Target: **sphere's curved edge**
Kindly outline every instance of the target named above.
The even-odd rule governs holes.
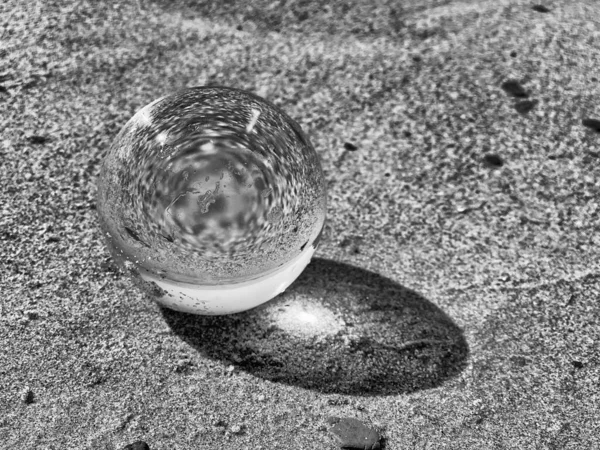
[[[245,282],[226,285],[205,286],[160,279],[147,272],[140,271],[140,275],[145,281],[154,283],[162,290],[161,295],[153,296],[156,302],[168,308],[187,313],[201,315],[220,315],[233,314],[251,309],[272,299],[286,290],[298,277],[310,262],[316,249],[314,245],[310,245],[295,258],[277,270],[262,277]]]

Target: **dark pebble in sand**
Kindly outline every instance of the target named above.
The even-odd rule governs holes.
[[[127,445],[123,450],[150,450],[150,448],[146,442],[142,441],[137,441],[135,442]]]
[[[532,110],[534,109],[538,102],[537,100],[524,100],[526,101],[521,101],[515,104],[515,109],[518,113],[522,114],[526,114]]]
[[[586,127],[591,129],[597,132],[600,132],[600,120],[588,118],[582,120],[582,124]]]
[[[543,5],[534,5],[533,4],[532,9],[537,12],[546,13],[550,12],[550,9]]]
[[[502,83],[501,88],[509,95],[513,97],[521,98],[525,98],[528,96],[527,92],[519,82],[515,80],[509,80]]]

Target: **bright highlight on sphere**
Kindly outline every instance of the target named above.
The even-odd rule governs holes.
[[[260,97],[238,89],[219,87],[192,87],[156,100],[138,111],[120,131],[104,160],[98,181],[97,207],[100,224],[113,258],[133,276],[136,284],[162,305],[176,310],[197,314],[229,314],[250,309],[273,298],[285,290],[300,274],[309,263],[319,242],[326,216],[326,184],[318,156],[299,125],[278,108]]]

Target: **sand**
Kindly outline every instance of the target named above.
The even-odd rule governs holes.
[[[140,439],[155,449],[336,449],[340,444],[331,429],[331,417],[357,419],[380,434],[383,449],[600,449],[598,409],[600,402],[599,245],[600,99],[600,6],[594,1],[546,1],[543,9],[528,1],[352,1],[341,5],[297,0],[242,2],[46,2],[9,1],[0,8],[0,201],[0,449],[119,449]],[[328,184],[328,219],[319,249],[309,267],[285,293],[253,311],[222,317],[192,316],[160,308],[114,265],[101,239],[95,208],[96,179],[103,156],[121,127],[141,106],[185,86],[226,85],[252,91],[279,105],[302,126],[320,156]]]

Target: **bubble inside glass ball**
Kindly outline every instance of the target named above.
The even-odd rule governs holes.
[[[100,223],[109,249],[116,262],[132,275],[136,284],[160,304],[176,310],[198,314],[229,314],[250,309],[273,298],[285,290],[300,274],[309,263],[321,236],[326,214],[326,184],[318,156],[298,124],[273,104],[249,92],[226,87],[193,87],[158,99],[138,111],[120,131],[104,160],[98,181],[97,209]]]

